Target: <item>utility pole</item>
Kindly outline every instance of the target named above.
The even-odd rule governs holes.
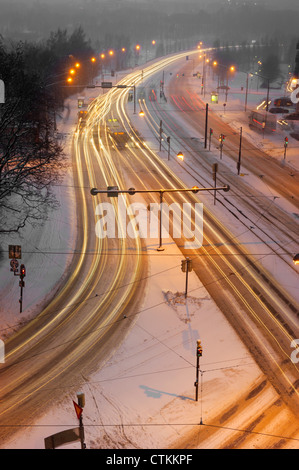
[[[207,134],[208,118],[208,103],[206,103],[206,107],[205,122],[205,134],[204,147],[206,150],[207,146]]]
[[[196,381],[194,382],[195,390],[195,400],[198,401],[198,394],[199,376],[199,359],[202,355],[202,350],[201,341],[199,340],[197,340],[196,351]]]
[[[245,112],[247,111],[247,107],[248,93],[248,85],[249,75],[247,72],[246,85],[245,100]]]
[[[187,298],[188,288],[188,272],[191,272],[192,270],[192,262],[189,257],[186,257],[186,259],[181,261],[181,268],[182,272],[186,272],[186,276],[185,293],[185,298]]]
[[[20,305],[20,313],[22,313],[22,309],[23,295],[23,289],[25,286],[24,277],[26,276],[26,272],[25,265],[23,264],[21,264],[20,269],[20,279],[19,283],[20,289],[20,297],[19,301]]]
[[[216,181],[218,168],[218,164],[216,163],[214,163],[212,167],[213,173],[214,188],[216,188]],[[216,203],[216,189],[214,189],[214,206]]]
[[[213,130],[214,129],[210,128],[209,137],[209,151],[211,148],[211,139],[213,134]]]
[[[240,174],[241,160],[242,143],[242,127],[240,127],[240,138],[239,149],[239,153],[237,165],[237,169],[238,175]]]
[[[159,149],[161,152],[162,140],[162,134],[163,132],[162,123],[163,125],[162,120],[160,120],[159,135]]]
[[[168,149],[168,160],[170,160],[170,136],[167,137]]]

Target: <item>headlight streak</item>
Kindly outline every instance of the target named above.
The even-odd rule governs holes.
[[[120,239],[121,253],[118,258],[119,262],[113,281],[106,293],[102,296],[97,305],[90,309],[87,315],[77,323],[72,335],[65,343],[71,343],[73,337],[72,351],[52,369],[41,377],[40,385],[30,383],[23,387],[23,398],[7,406],[0,414],[3,415],[25,401],[35,393],[41,390],[52,381],[57,378],[74,364],[81,356],[86,355],[105,334],[116,318],[129,303],[138,287],[138,280],[142,271],[141,258],[141,248],[140,239],[136,238],[135,243],[135,251],[140,255],[133,260],[136,264],[132,277],[130,285],[126,285],[121,296],[107,315],[107,309],[117,297],[116,293],[123,284],[128,275],[127,257],[121,255],[126,253],[126,245],[124,239]],[[79,275],[87,250],[87,243],[90,226],[88,215],[87,205],[92,203],[94,208],[93,213],[93,221],[96,222],[95,211],[96,203],[84,189],[86,185],[83,179],[83,158],[85,161],[90,187],[94,187],[96,178],[90,153],[90,145],[96,155],[99,168],[105,159],[110,170],[118,181],[118,174],[113,164],[110,154],[101,146],[106,158],[100,159],[91,133],[93,129],[91,116],[83,132],[76,131],[74,135],[74,149],[82,206],[83,237],[79,260],[70,278],[60,293],[39,316],[44,316],[50,313],[56,303],[72,288],[72,284]],[[54,334],[58,326],[65,326],[79,312],[82,302],[78,302],[79,306],[74,307],[75,302],[83,295],[87,285],[91,289],[95,289],[104,271],[103,262],[103,257],[95,255],[92,260],[91,265],[82,285],[74,294],[71,300],[51,319],[33,335],[6,355],[6,360],[13,357],[16,353],[36,339],[34,346]],[[94,105],[93,112],[103,111],[102,117],[108,113],[110,106],[105,98],[103,107]],[[28,371],[9,382],[9,387],[16,386],[21,383],[22,379],[28,377]],[[107,244],[107,240],[101,240],[96,237],[96,254],[103,248],[103,243]],[[65,346],[63,342],[47,350],[47,360],[58,347]],[[82,145],[84,150],[82,156],[79,149],[80,145],[79,139],[83,140]],[[38,373],[38,365],[33,363],[36,373]],[[88,335],[84,331],[88,325],[89,330]],[[101,330],[97,326],[100,319]],[[4,391],[7,387],[2,387],[2,396]],[[95,331],[91,331],[93,327],[97,327]],[[102,269],[98,268],[102,262]],[[105,319],[101,316],[105,313]],[[32,322],[38,322],[36,318]],[[70,308],[70,313],[66,311]],[[67,316],[63,318],[66,312]]]
[[[258,316],[244,297],[239,291],[217,263],[216,259],[210,255],[206,248],[202,246],[202,249],[211,262],[219,272],[221,276],[230,286],[251,314],[266,331],[286,357],[290,360],[290,352],[285,351],[275,336]],[[240,274],[220,251],[211,240],[207,239],[207,242],[214,246],[215,250],[219,256],[235,275],[248,291],[260,305],[271,319],[290,342],[294,339],[275,317],[265,304],[253,290]],[[175,187],[177,184],[180,188],[185,186],[181,180],[160,160],[155,153],[148,148],[148,153],[141,149],[143,154],[152,164],[157,172],[169,183],[170,187]],[[267,350],[269,354],[294,391],[298,396],[298,392],[288,377],[274,358],[272,353]],[[284,310],[285,306],[281,302],[266,286],[265,290],[278,307]],[[254,273],[250,267],[246,265],[242,257],[238,255],[238,260],[244,270],[248,271],[252,276],[256,277],[256,273]],[[123,101],[121,109],[128,126],[134,134],[134,132],[125,109]],[[219,239],[221,244],[225,244],[225,240],[209,224],[209,228],[215,236]],[[232,236],[224,226],[218,223],[230,239]],[[170,174],[176,182],[175,184],[165,175]],[[141,164],[145,162],[135,154],[135,158],[137,158]],[[298,367],[293,362],[292,365],[298,373]],[[232,249],[228,244],[229,251],[233,254]],[[187,198],[183,196],[184,202],[188,202]],[[214,218],[210,212],[209,216]],[[196,196],[192,197],[197,200]],[[204,224],[207,224],[206,219]]]

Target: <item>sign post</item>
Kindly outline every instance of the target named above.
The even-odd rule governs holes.
[[[80,440],[81,442],[81,449],[86,449],[86,445],[84,442],[84,431],[82,415],[85,402],[85,398],[83,393],[77,393],[78,403],[74,401],[73,402],[78,420],[79,420],[79,427],[74,428],[63,431],[47,437],[44,440],[45,445],[45,449],[54,449],[65,444],[73,442]]]
[[[85,436],[84,435],[84,430],[82,414],[83,413],[83,409],[85,405],[85,397],[84,393],[77,393],[78,403],[77,403],[73,401],[73,402],[79,423],[79,433],[81,444],[81,449],[86,449],[86,445],[84,441]]]

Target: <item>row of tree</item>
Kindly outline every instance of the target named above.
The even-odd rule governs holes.
[[[286,71],[281,69],[281,65],[289,65],[289,71],[292,72],[294,59],[295,45],[295,41],[293,38],[288,44],[281,44],[274,38],[266,39],[251,44],[244,42],[240,45],[221,45],[219,40],[215,41],[214,46],[218,48],[213,54],[213,59],[223,66],[228,67],[234,64],[239,71],[246,72],[256,73],[265,79],[264,82],[266,87],[267,80],[271,83],[280,78],[285,81],[287,81]],[[219,68],[218,70],[220,74],[224,74],[223,69]]]

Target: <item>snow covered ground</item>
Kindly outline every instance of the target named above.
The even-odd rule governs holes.
[[[44,449],[44,438],[55,433],[78,425],[72,400],[76,400],[76,392],[84,392],[86,403],[83,414],[86,448],[107,448],[148,449],[165,448],[178,438],[194,424],[205,423],[233,403],[262,378],[261,372],[194,273],[189,273],[188,298],[184,297],[185,277],[180,268],[182,257],[172,239],[164,239],[165,252],[157,253],[153,240],[147,240],[149,269],[147,289],[142,308],[136,314],[134,325],[122,343],[107,360],[104,367],[86,380],[80,390],[75,388],[66,392],[66,398],[53,409],[48,410],[38,422],[15,436],[6,447],[12,449]],[[70,261],[69,253],[74,247],[76,232],[73,191],[70,172],[66,175],[65,186],[57,187],[57,194],[61,201],[61,208],[52,215],[41,231],[26,230],[23,240],[10,237],[1,245],[19,243],[26,252],[23,259],[27,272],[23,315],[18,314],[18,299],[19,289],[17,280],[9,270],[8,256],[0,262],[0,312],[1,338],[11,331],[8,327],[30,319],[42,304],[46,294],[59,286]],[[230,120],[233,112],[236,129],[243,121],[242,101],[230,93],[224,120]],[[195,355],[197,338],[202,340],[203,356],[200,361],[201,370],[199,400],[195,401]],[[76,97],[70,100],[71,112],[67,120],[59,123],[59,131],[70,133],[76,122]],[[255,404],[261,410],[278,397],[270,387]],[[133,123],[147,139],[157,146],[143,123],[131,114]],[[288,164],[296,166],[298,161],[291,151],[291,141]],[[246,421],[246,416],[241,416],[236,426],[242,427]],[[254,186],[256,182],[254,175],[246,175],[247,180]],[[80,448],[79,441],[64,447],[69,448]],[[292,293],[297,291],[292,278],[289,286]],[[70,136],[66,136],[66,150],[70,151]],[[211,448],[217,448],[221,442],[210,441]],[[289,441],[288,446],[296,448],[296,441]],[[46,254],[31,254],[30,251],[48,252]],[[248,127],[246,135],[254,137]],[[160,158],[168,159],[164,150]],[[211,201],[206,197],[203,202],[210,205]],[[93,96],[95,91],[88,90],[88,96]],[[215,206],[214,210],[220,215],[221,211]],[[220,114],[222,108],[220,103],[217,108]],[[182,172],[180,176],[190,183]],[[277,276],[280,267],[277,261]],[[233,103],[234,111],[229,109]],[[238,231],[236,224],[232,229]]]

